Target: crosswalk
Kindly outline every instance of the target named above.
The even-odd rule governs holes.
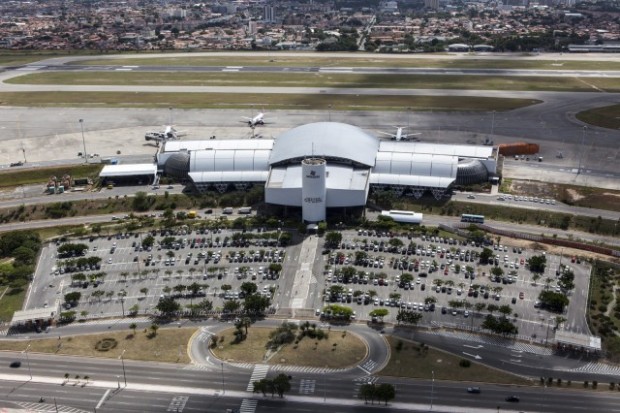
[[[239,410],[239,413],[255,413],[258,402],[258,400],[250,399],[243,399]]]
[[[520,351],[540,355],[551,355],[553,351],[549,348],[543,347],[533,344],[526,343],[500,338],[502,337],[483,336],[467,332],[457,331],[449,332],[451,331],[431,331],[430,334],[439,335],[456,339],[501,347],[511,350]]]
[[[374,376],[366,375],[368,376],[364,376],[358,377],[353,380],[356,383],[367,384],[376,383],[379,377],[378,376]]]
[[[368,374],[369,374],[377,367],[378,363],[370,359],[360,366],[358,366],[360,369]]]
[[[256,364],[258,365],[255,365],[248,385],[246,390],[250,392],[254,392],[254,383],[255,381],[259,381],[266,377],[267,374],[269,370],[270,366],[268,365]]]
[[[317,367],[295,366],[281,365],[273,365],[269,367],[271,367],[272,371],[291,373],[319,374],[324,374],[341,373],[347,371],[351,369],[345,368],[335,369],[331,368]],[[251,363],[230,363],[230,366],[249,370],[254,369],[255,365]]]
[[[314,394],[315,390],[316,382],[316,380],[310,379],[301,379],[300,384],[299,390],[299,394],[309,395]]]
[[[592,373],[612,375],[620,375],[620,366],[616,366],[603,363],[595,362],[590,362],[582,366],[575,368],[556,368],[556,370],[570,372],[579,372]]]
[[[88,411],[80,409],[67,406],[51,404],[44,403],[28,402],[17,402],[15,403],[24,409],[29,412],[43,413],[46,412],[72,413],[89,413]]]

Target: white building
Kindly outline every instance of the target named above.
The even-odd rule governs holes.
[[[159,168],[167,175],[190,179],[199,191],[217,190],[223,192],[231,188],[246,189],[253,185],[265,186],[265,202],[292,207],[301,207],[303,219],[309,223],[324,220],[327,208],[359,207],[365,205],[369,192],[387,190],[399,196],[421,197],[428,190],[437,198],[444,196],[453,185],[485,182],[496,173],[496,151],[491,146],[458,145],[387,141],[381,140],[352,125],[334,122],[319,122],[299,126],[280,135],[277,139],[178,141],[169,141],[162,145],[157,156]]]
[[[265,23],[276,23],[276,10],[274,6],[269,5],[265,5],[264,7],[264,11],[263,20]]]

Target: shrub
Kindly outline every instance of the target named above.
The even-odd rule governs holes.
[[[592,387],[595,388],[597,388],[597,385],[598,383],[595,379],[592,383]]]
[[[403,343],[400,339],[395,347],[396,351],[400,352],[402,349],[403,347]]]
[[[461,359],[459,363],[459,366],[465,368],[469,368],[471,366],[471,362],[470,361],[465,359]]]
[[[118,343],[116,339],[112,338],[103,338],[105,339],[100,340],[95,344],[95,348],[97,351],[104,352],[114,349],[117,345]]]
[[[584,381],[583,385],[586,389],[588,387],[589,383],[588,381]]]

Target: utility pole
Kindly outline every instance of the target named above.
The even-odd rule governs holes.
[[[121,359],[122,365],[123,375],[124,379],[125,387],[127,387],[127,383],[126,372],[124,363],[124,359],[123,356],[126,350],[127,349],[124,349],[119,357],[120,361]]]
[[[222,392],[224,395],[225,391],[225,379],[224,375],[223,362],[221,362],[221,366],[222,384]]]
[[[29,362],[29,358],[28,351],[31,346],[30,342],[27,347],[27,348],[22,352],[26,354],[27,359],[28,369],[30,377],[30,380],[34,379],[33,378],[31,370],[31,367]]]
[[[433,406],[434,388],[434,369],[432,372],[431,390],[431,400],[430,409],[431,411],[433,410]]]
[[[83,124],[84,120],[83,119],[79,119],[79,123],[80,123],[82,137],[83,145],[83,155],[86,163],[88,163],[88,155],[86,152],[85,140]]]

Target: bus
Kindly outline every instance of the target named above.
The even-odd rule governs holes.
[[[461,222],[483,223],[484,223],[484,217],[483,215],[463,214],[461,216]]]

